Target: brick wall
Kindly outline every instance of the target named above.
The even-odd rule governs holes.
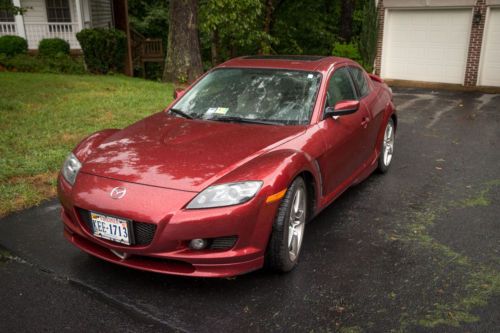
[[[481,19],[479,23],[475,23],[473,17],[469,46],[465,76],[464,85],[467,86],[475,86],[477,82],[482,43],[485,24],[486,14],[486,5],[485,0],[478,0],[474,8],[474,15],[479,12],[481,15]]]
[[[486,0],[477,0],[477,1],[474,7],[474,13],[481,13],[481,19],[479,23],[474,23],[474,17],[472,23],[465,74],[465,78],[463,84],[466,86],[475,86],[477,82],[483,35],[485,25],[486,13],[487,9]],[[378,5],[378,20],[379,22],[377,48],[374,70],[377,75],[380,75],[381,71],[381,62],[385,14],[385,8],[382,0],[379,0]]]

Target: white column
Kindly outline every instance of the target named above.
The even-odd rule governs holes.
[[[24,23],[24,19],[22,15],[15,15],[15,19],[17,34],[21,37],[25,38],[26,40],[26,33]],[[20,0],[13,0],[13,5],[18,7],[22,7],[21,6]]]
[[[81,0],[75,0],[76,9],[76,13],[78,26],[78,31],[81,31],[83,28],[83,22],[82,13]]]

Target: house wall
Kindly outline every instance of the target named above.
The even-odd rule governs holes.
[[[29,8],[23,16],[25,24],[34,23],[42,23],[47,22],[47,13],[45,4],[45,0],[21,0],[21,6]],[[69,0],[72,22],[76,22],[76,4],[75,0]]]
[[[91,13],[92,27],[97,27],[106,28],[113,27],[113,16],[112,5],[111,0],[91,0]]]

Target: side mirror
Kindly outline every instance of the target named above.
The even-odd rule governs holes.
[[[184,90],[180,88],[176,88],[174,91],[173,95],[174,99],[177,99],[181,97],[185,92]]]
[[[336,103],[335,107],[327,107],[325,111],[325,117],[329,117],[340,116],[351,114],[357,111],[359,108],[360,103],[356,100],[345,100],[337,103]]]

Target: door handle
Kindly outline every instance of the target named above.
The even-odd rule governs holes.
[[[363,117],[363,119],[361,123],[361,127],[362,125],[365,129],[370,121],[370,118],[368,117]]]

